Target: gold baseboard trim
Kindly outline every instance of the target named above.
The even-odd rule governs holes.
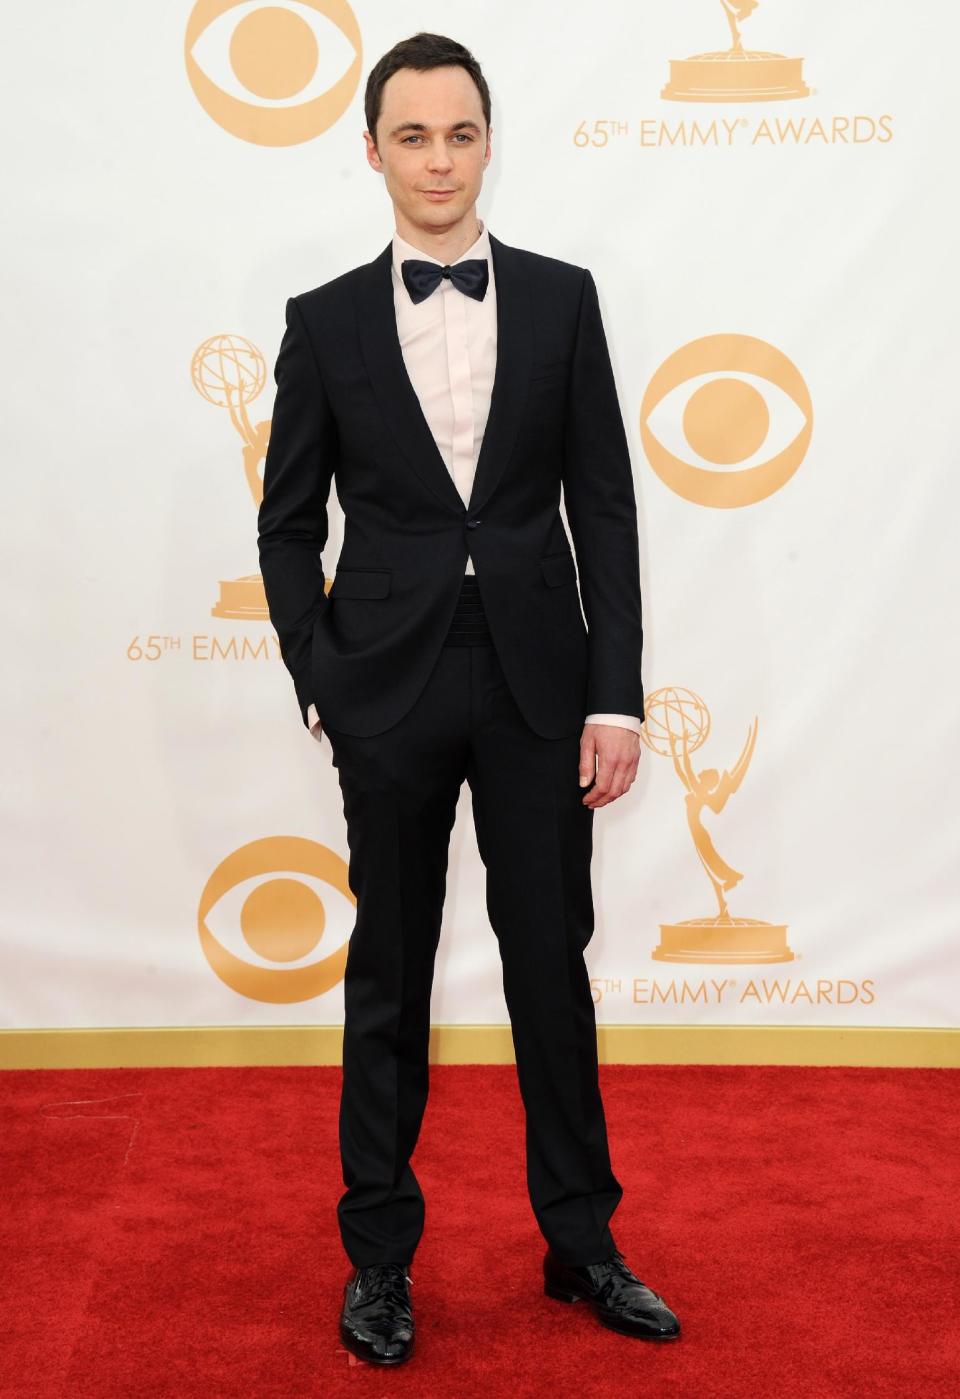
[[[601,1063],[855,1066],[960,1068],[960,1030],[887,1027],[600,1025],[597,1032]],[[0,1031],[0,1069],[25,1069],[335,1065],[341,1062],[342,1026],[285,1026],[281,1027],[178,1027]],[[430,1061],[439,1064],[515,1062],[510,1025],[435,1025],[431,1030]]]

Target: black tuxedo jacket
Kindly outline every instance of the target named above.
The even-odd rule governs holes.
[[[505,244],[490,235],[497,301],[497,359],[489,413],[469,503],[465,506],[433,438],[406,370],[397,332],[391,272],[392,242],[374,259],[290,300],[275,370],[277,389],[258,520],[259,559],[269,610],[305,723],[312,700],[322,723],[351,735],[371,736],[395,724],[415,702],[438,659],[470,556],[498,656],[515,701],[534,732],[550,740],[577,732],[590,712],[644,714],[641,675],[642,630],[636,507],[631,463],[593,277],[584,268]],[[327,506],[332,477],[345,518],[343,544],[328,594],[322,556],[328,539]],[[561,487],[576,558],[559,513]]]

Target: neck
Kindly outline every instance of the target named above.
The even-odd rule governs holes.
[[[453,264],[476,241],[481,232],[474,205],[455,225],[441,229],[425,228],[410,221],[399,210],[395,210],[396,232],[412,246],[445,264]]]

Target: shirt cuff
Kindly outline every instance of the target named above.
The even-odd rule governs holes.
[[[586,716],[584,723],[595,723],[608,724],[627,728],[639,734],[642,730],[642,721],[639,716],[610,713],[593,713]]]
[[[315,704],[311,703],[308,707],[307,714],[307,719],[311,734],[319,741],[322,736],[322,728],[319,717]]]

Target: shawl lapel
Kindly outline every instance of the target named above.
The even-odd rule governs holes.
[[[405,459],[426,487],[447,507],[459,516],[477,511],[494,490],[508,462],[520,423],[532,367],[533,303],[529,280],[523,273],[519,251],[489,235],[497,301],[497,355],[490,407],[468,507],[464,503],[436,444],[405,366],[397,330],[392,281],[392,240],[374,260],[363,266],[359,292],[359,331],[362,354],[378,403]]]

